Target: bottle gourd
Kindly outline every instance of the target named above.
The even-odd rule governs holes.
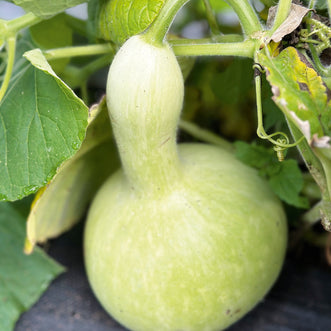
[[[226,328],[254,307],[264,296],[273,284],[279,274],[286,250],[287,232],[286,220],[281,204],[254,170],[239,162],[229,153],[217,147],[204,144],[176,144],[176,132],[183,100],[183,79],[176,57],[168,44],[153,44],[145,40],[143,36],[133,36],[123,45],[113,60],[109,72],[107,86],[107,102],[111,120],[123,167],[106,181],[96,196],[89,211],[84,237],[86,268],[92,289],[103,306],[115,319],[131,330],[144,331],[216,331]]]

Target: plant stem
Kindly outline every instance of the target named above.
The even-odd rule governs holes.
[[[43,20],[42,19],[42,18],[35,16],[33,13],[29,12],[29,13],[9,21],[8,21],[7,25],[7,29],[10,33],[14,33],[15,34],[22,29],[36,24]]]
[[[310,9],[314,9],[314,8],[316,4],[316,0],[310,0],[309,4],[308,5],[309,10]]]
[[[302,215],[302,219],[306,226],[309,227],[310,227],[317,223],[320,219],[320,214],[321,202],[320,202],[315,205],[309,210]]]
[[[258,18],[254,10],[248,0],[226,0],[226,1],[233,9],[236,13],[239,19],[245,34],[248,36],[252,36],[255,32],[262,31],[262,27]]]
[[[82,87],[82,84],[84,84],[94,72],[108,65],[111,61],[111,55],[105,55],[98,58],[93,61],[82,67],[77,67],[72,65],[68,65],[65,69],[61,76],[68,84],[72,88]]]
[[[86,80],[95,72],[100,69],[110,64],[112,56],[106,55],[101,57],[100,57],[93,61],[88,64],[82,68],[82,77]]]
[[[110,54],[115,52],[115,50],[113,46],[109,43],[105,44],[101,44],[81,46],[66,47],[62,48],[52,49],[45,51],[44,54],[47,60],[51,60],[64,58],[71,57],[86,56],[90,56],[110,53]]]
[[[243,42],[231,43],[191,43],[189,44],[185,43],[181,44],[177,42],[173,43],[172,47],[174,51],[177,56],[207,56],[205,55],[213,56],[217,55],[228,56],[236,56],[253,58],[256,46],[254,41],[250,40],[247,40]]]
[[[244,40],[243,36],[239,34],[225,34],[227,35],[222,35],[214,36],[213,38],[209,38],[189,39],[185,38],[173,39],[168,39],[168,43],[169,43],[174,46],[175,45],[185,45],[202,44],[223,43],[232,43],[243,42]]]
[[[213,10],[209,0],[203,0],[203,1],[206,11],[207,20],[208,20],[212,35],[220,35],[221,33],[216,19],[215,14]]]
[[[278,4],[278,7],[275,19],[271,31],[272,33],[276,31],[278,28],[284,21],[287,17],[290,11],[292,0],[280,0]]]
[[[167,0],[164,4],[155,20],[148,29],[145,34],[148,41],[155,44],[162,44],[170,26],[175,16],[182,6],[183,6],[190,0]]]
[[[234,148],[232,144],[224,139],[213,133],[208,130],[200,128],[200,127],[193,123],[187,121],[181,120],[179,123],[179,127],[194,137],[204,142],[207,142],[218,146],[230,152],[234,152]]]
[[[328,4],[329,19],[331,20],[331,0],[328,0],[327,4]]]
[[[6,92],[9,85],[10,80],[13,68],[15,58],[16,40],[16,36],[12,36],[7,39],[7,50],[8,48],[7,57],[7,65],[6,70],[2,84],[0,90],[0,103]]]

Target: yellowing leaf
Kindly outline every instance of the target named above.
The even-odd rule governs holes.
[[[266,68],[267,74],[267,78],[272,87],[273,95],[273,99],[289,120],[293,122],[306,138],[309,144],[326,142],[324,137],[330,135],[331,106],[327,96],[327,89],[322,80],[321,76],[303,60],[295,48],[288,47],[275,57],[260,53],[258,57],[260,64]]]

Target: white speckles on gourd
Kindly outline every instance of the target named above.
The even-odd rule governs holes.
[[[122,162],[123,168],[107,181],[96,196],[89,213],[85,234],[85,255],[88,277],[96,295],[106,310],[116,319],[131,330],[144,331],[218,331],[232,324],[257,304],[271,287],[278,275],[284,259],[287,237],[286,220],[281,204],[255,171],[242,164],[227,152],[217,147],[200,144],[190,144],[176,145],[176,130],[183,97],[183,80],[175,57],[169,46],[159,47],[148,44],[142,37],[131,37],[117,54],[110,69],[107,90],[108,106]]]

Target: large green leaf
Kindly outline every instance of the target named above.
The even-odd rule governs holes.
[[[32,12],[35,16],[46,18],[61,12],[67,9],[82,3],[86,2],[86,0],[55,0],[57,1],[51,0],[14,0],[13,2],[17,5],[21,7],[28,12]]]
[[[41,294],[45,291],[49,284],[57,275],[63,271],[62,267],[46,256],[42,250],[36,249],[32,255],[28,256],[23,253],[23,249],[25,234],[25,218],[13,206],[13,204],[6,202],[0,202],[0,304],[0,330],[5,331],[13,330],[14,325],[20,314],[28,309],[37,301]]]
[[[165,1],[166,0],[101,0],[99,11],[100,14],[99,19],[99,32],[100,38],[107,40],[111,40],[116,43],[121,44],[131,36],[139,33],[145,30],[154,20],[158,14]]]
[[[68,86],[63,83],[55,74],[44,58],[39,50],[29,52],[27,56],[33,65],[26,63],[20,65],[12,80],[6,95],[0,103],[0,200],[14,200],[19,199],[35,191],[46,184],[53,176],[58,166],[64,161],[72,156],[79,148],[84,137],[87,124],[87,108]]]

